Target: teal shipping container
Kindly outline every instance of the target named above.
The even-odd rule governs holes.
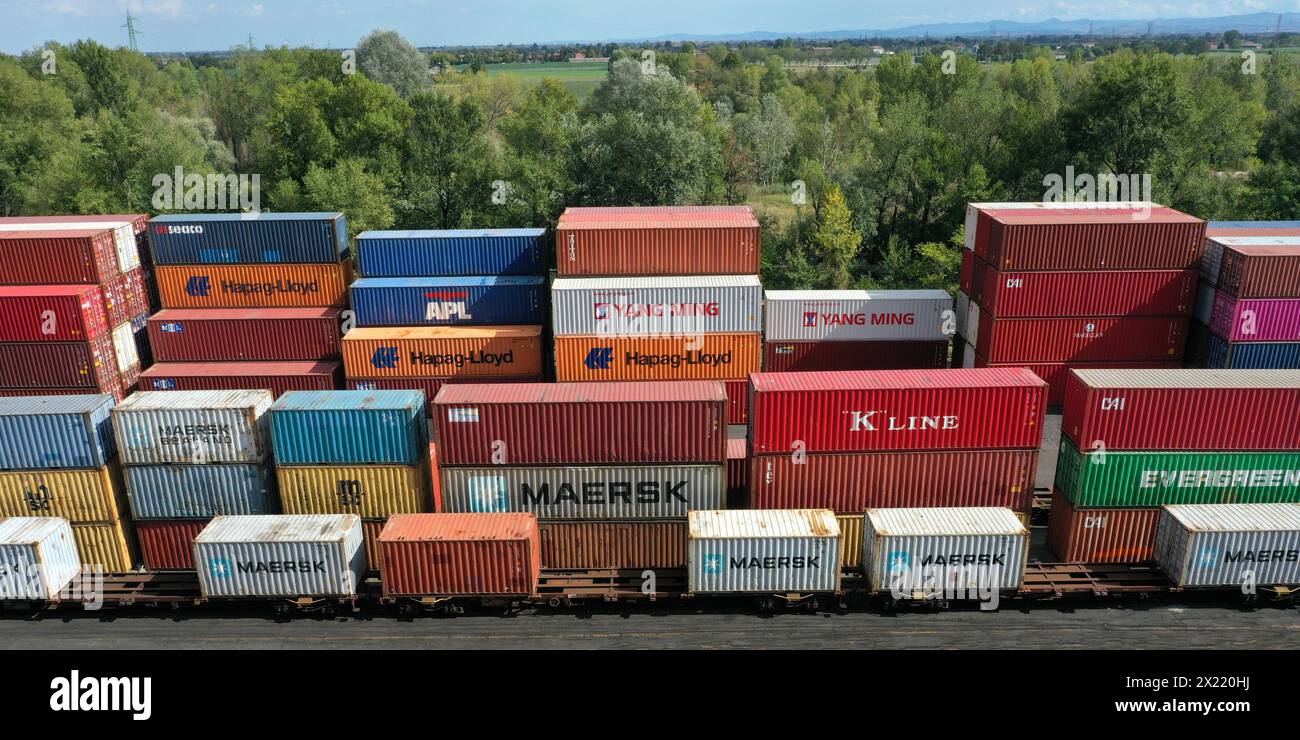
[[[418,464],[427,453],[426,404],[423,392],[416,390],[360,390],[354,391],[292,391],[284,394],[271,408],[271,425],[274,455],[278,465]]]

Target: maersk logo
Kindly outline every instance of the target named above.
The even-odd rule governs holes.
[[[1204,568],[1212,568],[1217,565],[1220,557],[1220,553],[1218,549],[1210,547],[1200,549],[1197,555],[1196,560],[1198,566]]]
[[[803,312],[803,327],[815,327],[817,324],[817,312]]]
[[[706,553],[704,557],[702,568],[704,573],[709,574],[716,574],[721,573],[725,570],[726,564],[726,560],[721,554],[715,553]]]
[[[223,579],[231,577],[234,572],[234,568],[233,564],[229,559],[223,558],[214,558],[209,561],[209,573],[212,578],[219,579]]]
[[[590,350],[583,363],[588,369],[595,370],[609,370],[613,359],[613,347],[595,347]]]
[[[209,276],[192,276],[188,279],[185,290],[187,294],[193,297],[207,297],[211,289],[211,282]]]
[[[477,476],[469,479],[470,508],[472,513],[492,513],[509,511],[509,503],[508,486],[506,480],[500,476]]]
[[[910,551],[889,551],[886,556],[886,561],[887,567],[890,571],[905,570],[911,567]]]
[[[398,346],[378,347],[372,356],[371,361],[372,366],[378,369],[396,369],[399,363]]]

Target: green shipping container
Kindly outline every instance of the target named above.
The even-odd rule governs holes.
[[[1181,452],[1117,451],[1081,453],[1071,441],[1063,436],[1054,486],[1077,507],[1155,507],[1172,504],[1300,502],[1300,452]]]

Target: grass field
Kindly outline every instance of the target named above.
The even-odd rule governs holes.
[[[547,62],[545,63],[512,63],[485,65],[484,69],[490,74],[508,73],[517,75],[531,83],[538,83],[545,78],[557,79],[581,99],[585,99],[594,91],[596,87],[607,79],[608,69],[604,63],[585,63]]]
[[[795,218],[796,208],[791,199],[791,193],[789,189],[779,188],[757,188],[750,193],[746,203],[754,209],[756,213],[774,216],[782,226]]]

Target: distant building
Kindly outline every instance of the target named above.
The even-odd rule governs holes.
[[[870,49],[871,53],[875,55],[884,55],[886,51],[882,46],[877,45],[873,45]]]
[[[1240,46],[1244,49],[1262,49],[1263,45],[1257,42],[1249,41],[1243,41]]]
[[[572,63],[607,63],[610,61],[610,57],[589,57],[582,53],[576,53],[566,61]]]

